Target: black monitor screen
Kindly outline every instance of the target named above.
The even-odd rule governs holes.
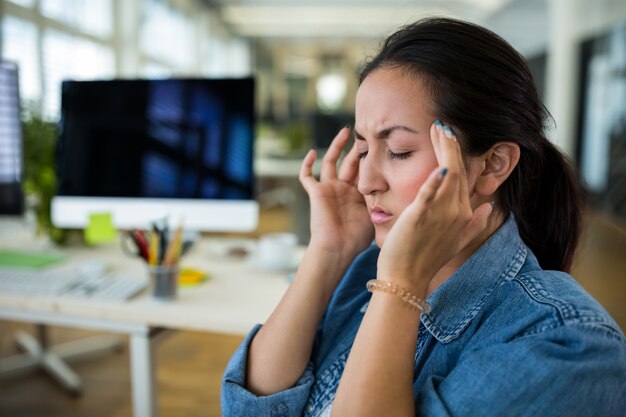
[[[154,80],[64,81],[62,87],[62,106],[57,157],[58,194],[66,196],[179,198],[240,200],[253,198],[254,82],[252,78],[237,79],[178,79]]]

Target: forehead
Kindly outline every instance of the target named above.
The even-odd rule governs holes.
[[[380,68],[369,74],[362,82],[357,92],[355,104],[355,124],[362,129],[375,129],[383,127],[390,123],[419,123],[424,122],[431,124],[433,118],[432,101],[423,80],[419,77],[399,68]]]

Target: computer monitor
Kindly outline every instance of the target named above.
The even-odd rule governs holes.
[[[183,218],[186,230],[243,232],[255,230],[258,220],[258,204],[254,199],[253,145],[254,141],[254,78],[233,79],[178,79],[144,80],[68,81],[62,83],[61,112],[57,150],[57,171],[58,191],[52,202],[52,221],[58,227],[81,228],[87,226],[91,214],[110,213],[114,225],[119,228],[147,227],[152,222],[167,218],[173,227]]]
[[[327,150],[332,140],[337,134],[339,130],[347,125],[354,126],[354,112],[320,113],[318,113],[320,112],[314,114],[312,119],[313,143],[316,149],[321,150]]]
[[[23,157],[19,91],[18,84],[18,68],[16,64],[8,61],[0,60],[0,215],[19,215],[23,213],[24,207],[24,201],[22,189],[23,173]]]

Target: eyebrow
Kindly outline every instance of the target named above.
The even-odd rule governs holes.
[[[416,134],[419,133],[413,129],[403,125],[394,125],[383,129],[374,134],[375,139],[387,139],[394,131],[399,130],[405,131]],[[359,133],[355,128],[354,131],[354,135],[356,140],[365,140],[365,137]]]

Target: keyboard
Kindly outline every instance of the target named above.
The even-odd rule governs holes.
[[[38,296],[45,296],[114,301],[126,301],[147,287],[148,283],[147,277],[143,278],[137,277],[115,277],[107,274],[89,275],[74,273],[64,273],[57,271],[38,270],[0,267],[0,293],[4,294],[9,293]]]

